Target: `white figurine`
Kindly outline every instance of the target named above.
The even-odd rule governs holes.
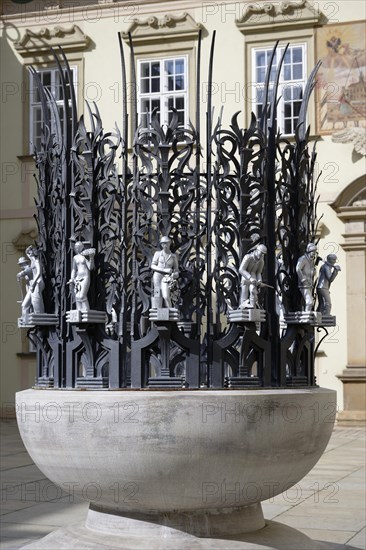
[[[21,271],[17,273],[17,279],[21,294],[21,299],[18,303],[22,304],[22,317],[25,317],[31,310],[31,303],[28,299],[25,304],[25,297],[23,292],[22,283],[22,279],[26,280],[25,281],[25,294],[27,295],[29,291],[29,283],[33,277],[33,273],[29,261],[25,257],[21,257],[18,261],[18,265],[21,267]]]
[[[26,293],[22,303],[22,317],[32,312],[37,314],[40,313],[44,313],[44,305],[42,293],[44,288],[44,282],[42,276],[38,249],[30,245],[26,250],[26,254],[30,260],[30,264],[25,258],[20,258],[19,265],[23,266],[23,270],[16,275],[19,282],[23,277],[26,282]]]
[[[313,243],[309,243],[306,248],[306,253],[297,260],[296,270],[298,277],[298,287],[304,299],[305,303],[304,312],[310,312],[313,308],[313,289],[315,269],[315,260],[317,253],[317,246]]]
[[[76,309],[79,311],[89,311],[90,309],[88,298],[88,292],[90,285],[90,273],[94,268],[94,260],[95,250],[94,248],[84,249],[84,245],[80,240],[74,244],[74,249],[76,253],[73,259],[73,264],[71,277],[67,284],[73,285],[74,297],[75,295]]]
[[[330,315],[331,311],[330,285],[336,277],[341,269],[339,265],[336,265],[337,258],[335,254],[329,254],[326,259],[324,263],[321,267],[319,272],[319,276],[317,285],[318,305],[318,310],[324,315]]]
[[[257,307],[258,289],[262,283],[262,274],[264,267],[264,256],[267,252],[267,249],[265,245],[259,243],[253,251],[245,255],[239,268],[239,272],[242,277],[241,284],[240,308],[245,309],[249,308],[253,309]]]
[[[171,308],[173,307],[172,300],[172,294],[177,292],[177,280],[179,275],[179,271],[177,255],[171,252],[170,247],[171,241],[168,236],[163,236],[160,240],[160,244],[163,250],[155,252],[152,262],[151,268],[154,272],[153,279],[153,289],[152,308],[157,308],[162,307],[162,301],[165,307]]]

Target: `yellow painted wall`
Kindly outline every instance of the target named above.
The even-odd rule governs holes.
[[[111,6],[72,12],[31,13],[32,1],[23,17],[15,17],[13,6],[8,12],[9,16],[4,18],[1,29],[1,76],[3,96],[1,106],[1,136],[2,180],[0,188],[2,218],[0,222],[2,250],[1,271],[2,346],[0,371],[1,377],[1,399],[3,403],[13,402],[15,391],[28,387],[33,383],[35,372],[34,361],[15,355],[22,350],[20,331],[15,326],[21,308],[15,302],[20,298],[16,281],[17,261],[20,255],[11,244],[20,232],[35,227],[35,222],[29,216],[35,185],[29,172],[21,169],[22,164],[17,157],[28,154],[24,147],[23,124],[24,97],[21,92],[24,81],[24,60],[15,50],[13,45],[24,33],[27,28],[37,31],[45,27],[52,29],[57,25],[77,24],[91,40],[91,46],[81,53],[84,65],[83,77],[84,93],[89,100],[96,100],[106,129],[112,129],[116,121],[121,125],[121,88],[120,65],[117,32],[127,30],[134,18],[146,19],[150,15],[161,17],[168,13],[177,14],[188,11],[193,18],[204,26],[202,67],[208,67],[209,46],[213,30],[217,31],[214,71],[215,92],[214,101],[216,115],[224,105],[224,124],[228,124],[233,113],[242,109],[241,122],[245,124],[245,103],[242,96],[245,79],[245,56],[243,35],[236,27],[235,20],[245,8],[246,2],[196,2],[186,1],[145,3],[139,2]],[[337,252],[342,271],[332,286],[333,308],[338,324],[320,348],[325,352],[317,362],[318,384],[337,390],[339,407],[343,407],[342,383],[335,377],[346,367],[347,359],[345,253],[339,245],[343,241],[344,225],[329,205],[346,186],[362,174],[365,168],[364,158],[355,159],[352,154],[352,144],[334,144],[329,136],[324,136],[317,145],[319,169],[324,170],[319,182],[320,201],[319,214],[324,213],[324,227],[319,252],[322,257],[331,252]],[[365,19],[365,6],[363,1],[353,0],[328,2],[324,0],[315,3],[334,23]],[[128,48],[125,46],[129,74]],[[288,39],[296,41],[296,34]],[[202,74],[203,88],[206,79]],[[171,47],[167,42],[166,51]]]

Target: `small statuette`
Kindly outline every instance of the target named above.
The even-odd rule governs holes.
[[[39,252],[37,248],[33,246],[29,246],[26,251],[29,261],[23,257],[19,259],[18,263],[21,267],[21,271],[17,274],[17,278],[21,291],[21,298],[22,316],[18,321],[18,327],[35,326],[35,321],[31,317],[37,314],[44,314],[44,305],[42,293],[45,285],[44,284],[39,256]],[[23,290],[21,284],[23,278],[25,281],[25,295],[23,294]]]
[[[338,274],[341,269],[337,263],[336,265],[337,258],[335,254],[329,254],[321,267],[319,272],[319,276],[317,286],[318,306],[317,310],[321,313],[323,317],[331,317],[331,306],[332,308],[330,293],[330,286]]]
[[[17,273],[17,280],[20,290],[21,299],[18,303],[22,304],[22,318],[30,311],[31,307],[31,303],[28,297],[28,293],[30,292],[29,283],[33,277],[33,273],[29,261],[25,257],[21,257],[18,261],[19,267],[20,265],[21,271]],[[25,296],[23,291],[22,280],[26,281],[25,282]],[[28,299],[26,301],[25,298],[26,295]]]
[[[90,285],[91,272],[94,268],[94,263],[95,249],[91,248],[85,249],[84,243],[77,241],[74,246],[75,254],[73,258],[73,266],[70,280],[68,282],[72,287],[76,305],[76,309],[70,310],[66,312],[66,322],[73,324],[90,323],[105,324],[107,317],[106,312],[90,309],[88,297],[88,293]]]
[[[153,273],[153,295],[151,301],[151,308],[149,314],[149,320],[179,320],[179,311],[175,306],[179,299],[180,293],[178,281],[179,273],[178,260],[177,255],[170,251],[171,241],[169,237],[163,236],[160,241],[161,249],[155,252],[151,265]]]
[[[88,299],[88,292],[90,285],[90,273],[94,268],[94,260],[95,250],[94,248],[84,249],[84,245],[81,241],[77,241],[74,246],[75,254],[73,258],[73,264],[71,277],[67,284],[72,285],[73,293],[75,298],[76,310],[82,312],[86,312],[90,310],[90,307]]]
[[[261,286],[267,286],[262,281],[262,274],[264,267],[264,257],[267,252],[266,246],[262,244],[258,244],[254,250],[245,255],[239,268],[239,272],[241,276],[241,291],[239,308],[244,309],[253,309],[258,307],[258,288]]]
[[[303,311],[310,312],[313,310],[313,289],[315,270],[315,260],[317,253],[317,248],[315,244],[309,243],[306,248],[306,253],[297,260],[296,270],[298,277],[298,287],[303,297],[305,304]]]

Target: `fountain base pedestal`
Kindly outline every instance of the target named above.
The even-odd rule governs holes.
[[[260,503],[225,513],[175,514],[165,514],[142,518],[124,517],[90,509],[85,524],[78,524],[58,530],[35,542],[26,546],[21,550],[48,550],[53,547],[62,550],[140,550],[144,549],[155,550],[276,550],[326,550],[331,550],[333,545],[311,539],[296,529],[270,521],[264,521]],[[237,534],[238,529],[243,531]]]
[[[332,432],[336,408],[336,392],[321,388],[272,389],[192,390],[115,391],[62,391],[43,389],[26,390],[17,394],[17,417],[21,436],[30,455],[40,470],[64,491],[69,491],[71,479],[73,496],[89,501],[89,511],[85,524],[63,528],[30,545],[27,549],[137,549],[210,549],[227,550],[243,548],[249,540],[252,548],[273,548],[273,523],[265,524],[260,503],[290,488],[310,471],[323,453]],[[283,550],[328,548],[311,545],[312,541],[292,529],[293,535],[274,546]]]

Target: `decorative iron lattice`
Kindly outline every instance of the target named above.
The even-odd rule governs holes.
[[[261,119],[252,114],[249,128],[241,129],[238,114],[233,115],[229,129],[222,127],[222,115],[214,122],[212,104],[212,83],[215,34],[212,41],[209,65],[205,144],[201,142],[200,113],[201,32],[197,39],[196,111],[195,126],[182,127],[175,110],[168,125],[160,126],[156,113],[152,112],[146,128],[137,124],[137,99],[133,100],[130,118],[127,111],[126,72],[122,40],[119,36],[123,85],[122,130],[105,133],[97,106],[87,105],[89,122],[77,117],[75,92],[68,63],[62,51],[53,53],[58,66],[63,93],[63,121],[51,93],[43,85],[35,70],[31,68],[41,98],[43,121],[41,145],[35,152],[38,175],[37,219],[39,235],[37,242],[45,285],[44,300],[46,313],[57,321],[32,326],[28,333],[38,350],[38,385],[59,388],[193,388],[276,387],[314,385],[314,322],[285,323],[283,314],[300,311],[302,298],[297,286],[296,263],[309,242],[315,242],[317,224],[316,211],[315,146],[309,147],[309,130],[306,126],[306,112],[318,65],[311,73],[305,92],[293,142],[282,137],[276,127],[277,91],[285,50],[275,78],[272,97],[269,102],[269,84],[276,44],[267,71]],[[170,236],[172,253],[178,256],[179,271],[173,313],[152,317],[152,262],[162,236]],[[246,317],[240,308],[240,266],[242,258],[260,244],[267,246],[264,277],[267,286],[259,291],[259,317]],[[93,257],[88,294],[90,310],[76,313],[70,278],[73,267],[74,245],[80,240]],[[137,90],[133,45],[130,37],[133,89]],[[132,158],[128,157],[130,125],[133,131]]]

